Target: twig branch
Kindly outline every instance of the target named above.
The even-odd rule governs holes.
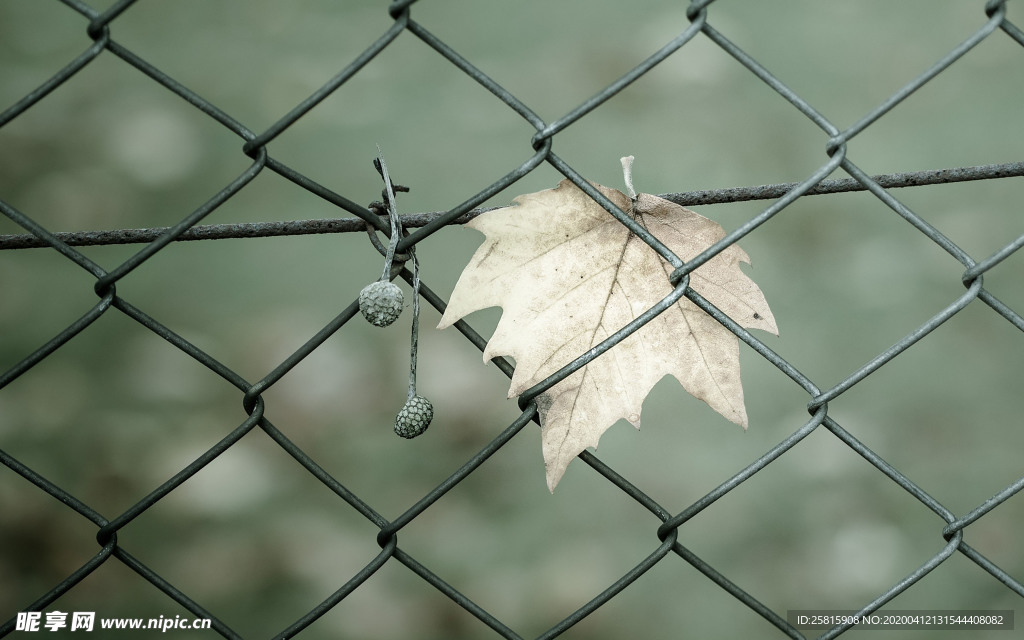
[[[363,232],[366,228],[365,222],[357,218],[330,219],[203,225],[193,226],[176,239],[182,241],[193,240],[266,237],[353,232]],[[1024,176],[1024,162],[877,175],[872,178],[884,188],[898,188],[1001,178]],[[792,182],[768,185],[664,194],[659,196],[683,206],[694,206],[779,198],[800,183]],[[168,227],[71,232],[59,232],[53,235],[70,246],[148,243],[160,236]],[[818,195],[866,190],[864,186],[852,178],[824,180],[806,195]],[[49,246],[31,234],[0,235],[0,250],[44,247]],[[400,215],[401,225],[407,228],[425,226],[444,212]],[[450,223],[463,224],[483,213],[499,207],[473,209]]]

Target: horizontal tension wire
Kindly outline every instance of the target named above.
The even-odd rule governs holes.
[[[179,241],[213,239],[268,237],[365,231],[366,223],[360,218],[336,218],[330,219],[201,225],[191,227],[175,239]],[[902,173],[883,174],[871,178],[884,188],[897,188],[1011,177],[1024,176],[1024,162],[1017,162]],[[800,183],[791,182],[778,184],[665,194],[658,196],[684,206],[695,206],[780,198]],[[53,235],[69,246],[80,246],[143,243],[152,242],[170,227],[69,232],[58,232]],[[805,195],[818,195],[866,190],[865,186],[853,178],[825,179]],[[49,246],[32,234],[0,235],[0,249],[39,248]],[[421,228],[445,212],[430,212],[400,216],[402,226]],[[450,224],[463,224],[484,213],[501,207],[476,208],[453,220]]]

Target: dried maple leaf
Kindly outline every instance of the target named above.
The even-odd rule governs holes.
[[[482,214],[467,224],[487,236],[461,275],[438,327],[445,328],[473,311],[495,306],[503,307],[503,315],[483,354],[485,362],[499,355],[512,356],[516,363],[508,397],[520,394],[592,348],[672,292],[669,276],[673,270],[655,251],[571,182],[564,179],[555,189],[519,196],[515,206]],[[639,428],[642,402],[656,382],[670,373],[692,394],[735,423],[747,427],[740,373],[738,340],[730,331],[684,297],[627,338],[537,397],[548,486],[552,491],[571,460],[588,447],[596,447],[601,434],[621,417]],[[744,251],[733,244],[690,274],[690,286],[741,326],[777,332],[775,321],[760,289],[738,266],[750,260]],[[678,205],[649,194],[640,194],[635,201],[616,190],[594,185],[682,259],[688,261],[725,235],[720,225]]]

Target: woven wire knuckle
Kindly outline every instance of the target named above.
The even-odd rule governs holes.
[[[388,7],[388,12],[391,17],[397,20],[403,16],[407,18],[412,4],[416,3],[416,0],[396,0]]]
[[[699,19],[702,21],[706,20],[707,8],[714,0],[692,0],[686,11],[686,16],[691,22],[695,22]]]
[[[453,46],[424,27],[410,18],[413,0],[395,0],[386,8],[392,22],[369,47],[337,67],[334,76],[278,117],[270,127],[253,130],[148,60],[111,38],[111,26],[135,6],[134,0],[120,0],[101,13],[80,0],[63,0],[63,4],[87,20],[86,33],[93,43],[36,88],[21,97],[0,113],[0,130],[34,108],[91,63],[101,52],[141,73],[150,83],[184,100],[198,117],[205,117],[244,140],[240,153],[253,161],[196,209],[180,212],[181,219],[167,227],[97,231],[52,232],[29,211],[23,212],[0,192],[0,212],[23,230],[20,234],[0,235],[0,251],[39,249],[83,269],[94,277],[93,291],[101,300],[92,299],[88,308],[76,320],[58,328],[40,345],[2,345],[17,353],[16,363],[0,373],[0,409],[5,409],[7,388],[37,367],[44,370],[51,355],[69,342],[88,343],[91,326],[102,316],[118,316],[170,344],[177,353],[215,374],[214,379],[240,394],[244,415],[234,418],[225,432],[199,447],[184,466],[160,477],[142,498],[135,496],[114,508],[121,511],[108,517],[75,495],[82,487],[64,487],[18,455],[18,440],[12,440],[13,453],[6,451],[8,432],[0,428],[0,462],[30,484],[29,492],[42,500],[52,496],[64,508],[88,521],[100,550],[67,571],[48,583],[30,601],[14,603],[21,609],[0,609],[0,637],[21,629],[18,614],[57,606],[58,598],[81,587],[80,583],[113,559],[158,590],[169,602],[178,604],[196,616],[212,620],[212,630],[226,638],[244,637],[226,622],[227,615],[213,606],[207,611],[203,594],[178,587],[153,567],[159,566],[146,556],[144,539],[133,535],[140,521],[152,515],[169,495],[229,451],[242,452],[241,440],[258,438],[286,456],[306,481],[312,478],[344,512],[358,515],[380,550],[358,559],[356,569],[342,571],[331,586],[333,593],[293,617],[275,637],[288,638],[299,635],[369,581],[386,565],[408,568],[423,589],[441,594],[462,610],[468,620],[465,637],[481,637],[481,632],[507,638],[521,638],[515,626],[537,627],[537,621],[504,620],[482,604],[491,594],[478,594],[473,584],[463,589],[446,578],[446,570],[425,547],[422,529],[412,524],[424,522],[426,511],[444,518],[445,510],[434,505],[459,488],[456,505],[474,490],[467,478],[482,478],[488,473],[507,473],[502,470],[477,473],[490,458],[510,450],[508,446],[530,423],[538,423],[551,400],[547,392],[597,359],[676,304],[699,309],[734,335],[747,354],[774,367],[766,368],[770,375],[785,377],[799,389],[801,399],[793,404],[793,409],[805,408],[811,418],[800,418],[780,438],[757,455],[721,472],[708,492],[693,502],[675,487],[644,487],[591,451],[584,451],[573,465],[587,464],[600,482],[607,481],[616,495],[645,511],[646,535],[639,560],[631,560],[620,575],[592,587],[590,600],[560,609],[542,624],[550,625],[538,638],[570,637],[572,628],[616,599],[629,584],[645,582],[645,574],[656,565],[681,571],[692,568],[701,574],[708,589],[721,589],[758,616],[764,631],[775,629],[790,637],[803,638],[801,629],[764,602],[778,603],[771,593],[759,593],[757,588],[742,585],[758,581],[743,574],[734,562],[725,570],[722,559],[703,558],[686,545],[689,523],[699,516],[715,523],[715,510],[707,509],[743,485],[753,487],[762,482],[762,470],[782,459],[795,466],[807,458],[805,439],[824,439],[868,464],[873,477],[901,490],[922,507],[936,523],[930,532],[941,534],[921,544],[929,545],[918,566],[869,600],[853,602],[859,616],[875,612],[901,593],[912,588],[954,554],[966,558],[1015,596],[1024,597],[1024,585],[1010,571],[1021,567],[1002,566],[965,542],[965,533],[974,524],[1024,490],[1024,476],[962,514],[954,513],[892,462],[880,455],[880,448],[858,438],[859,431],[840,421],[845,403],[857,404],[848,392],[876,374],[885,365],[904,358],[903,354],[922,341],[934,341],[932,334],[969,306],[993,312],[990,316],[1024,333],[1024,317],[999,295],[998,275],[991,275],[987,289],[984,275],[998,273],[998,267],[1024,247],[1024,234],[1008,242],[1002,239],[990,255],[975,258],[958,245],[924,214],[918,212],[894,194],[893,189],[1024,176],[1024,162],[1017,162],[870,176],[846,155],[857,137],[924,85],[945,72],[951,65],[992,34],[1024,46],[1024,33],[1006,18],[1006,0],[987,0],[983,9],[989,20],[980,28],[845,129],[840,129],[748,52],[710,25],[713,0],[693,0],[685,10],[690,26],[649,57],[575,107],[549,122],[544,120],[520,98],[482,71],[473,56],[458,54]],[[395,222],[399,240],[392,244],[393,264],[389,276],[417,286],[416,310],[421,300],[443,314],[448,303],[419,277],[419,261],[413,260],[413,248],[443,227],[465,223],[490,210],[481,206],[544,164],[565,176],[617,221],[656,252],[671,271],[668,277],[672,292],[623,327],[605,327],[604,339],[591,341],[592,347],[519,395],[517,401],[520,413],[511,423],[496,425],[475,424],[480,433],[498,433],[485,445],[467,453],[460,449],[455,455],[466,455],[437,478],[445,478],[434,486],[412,488],[402,494],[412,496],[410,504],[399,509],[397,517],[385,516],[384,498],[355,481],[347,468],[336,478],[323,464],[334,452],[320,451],[291,438],[291,425],[275,426],[274,406],[286,385],[280,382],[360,313],[356,300],[299,345],[251,384],[213,350],[206,351],[162,323],[158,312],[133,306],[130,277],[122,284],[123,298],[115,285],[142,266],[159,270],[159,261],[150,261],[174,243],[200,239],[247,238],[324,233],[366,233],[370,243],[381,256],[388,256],[389,222]],[[736,69],[763,84],[786,102],[785,108],[804,117],[825,140],[823,164],[799,182],[666,194],[661,196],[683,206],[765,200],[765,209],[695,256],[679,256],[592,185],[572,164],[552,152],[555,138],[571,126],[585,120],[595,110],[604,109],[609,100],[676,52],[683,50],[698,35],[737,63]],[[960,280],[966,289],[936,305],[896,341],[860,365],[824,383],[808,375],[738,323],[701,295],[701,271],[691,288],[691,274],[707,262],[759,230],[760,226],[776,217],[790,215],[790,206],[799,199],[848,192],[861,192],[914,229],[915,239],[923,239],[930,249],[939,248],[959,262]],[[439,54],[445,65],[475,83],[475,90],[488,92],[498,108],[510,112],[533,127],[533,136],[520,138],[521,164],[482,188],[477,184],[474,195],[447,211],[405,214],[389,221],[387,208],[376,203],[367,208],[339,193],[271,155],[270,142],[292,132],[292,127],[384,52],[400,34],[407,31],[417,48]],[[204,219],[247,187],[265,167],[303,191],[353,216],[329,220],[214,225],[200,224]],[[139,243],[143,246],[109,270],[74,246]],[[472,346],[483,352],[488,341],[463,318],[453,325]],[[485,535],[470,531],[476,549],[486,537],[493,545],[488,552],[497,556],[503,541],[492,539],[502,532],[500,524]],[[497,356],[491,361],[499,371],[511,379],[515,370],[510,360]],[[834,638],[855,627],[850,622],[826,629],[822,638]],[[678,504],[663,507],[651,495],[665,494]],[[0,516],[0,541],[15,539],[5,537],[5,528],[14,525]],[[667,609],[675,595],[663,595],[666,601],[656,604]],[[829,177],[841,167],[850,177]],[[0,489],[13,480],[10,474],[0,479]],[[337,436],[343,441],[349,434],[343,426]],[[238,540],[246,531],[232,533],[232,541]],[[648,537],[654,528],[657,545]],[[49,578],[33,578],[33,585]],[[835,413],[829,414],[829,404],[834,403]],[[515,484],[503,475],[500,482]],[[479,571],[487,570],[481,557]],[[565,604],[559,602],[543,615]],[[1020,542],[1009,545],[1019,552]],[[114,431],[101,437],[116,438]],[[398,532],[404,531],[400,546]],[[359,493],[350,487],[359,484]],[[841,342],[837,337],[830,347]]]
[[[689,287],[690,281],[690,270],[685,270],[685,265],[677,269],[672,272],[669,277],[669,282],[673,288],[682,287],[684,290]]]
[[[985,12],[987,16],[991,18],[995,16],[995,14],[999,13],[1005,16],[1006,6],[1005,0],[987,0],[985,7]]]

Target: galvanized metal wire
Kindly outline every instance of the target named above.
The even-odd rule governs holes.
[[[55,251],[93,276],[97,302],[74,321],[0,375],[0,392],[106,313],[119,313],[157,335],[238,389],[246,415],[232,432],[120,514],[104,515],[0,447],[1,463],[94,525],[98,550],[90,560],[19,610],[43,610],[105,563],[116,559],[196,616],[213,619],[213,628],[224,638],[242,638],[211,611],[137,559],[118,540],[118,533],[253,430],[258,428],[338,498],[379,529],[379,551],[354,575],[339,577],[337,590],[273,637],[292,638],[357,589],[387,563],[400,563],[480,621],[482,634],[519,639],[516,620],[501,620],[407,552],[399,542],[399,533],[537,418],[536,397],[626,338],[684,296],[701,308],[806,393],[807,422],[702,498],[677,512],[664,507],[589,451],[579,457],[653,516],[649,554],[610,585],[596,585],[594,598],[552,625],[537,638],[556,638],[609,601],[655,565],[683,560],[763,618],[766,626],[794,639],[805,636],[784,617],[683,545],[678,537],[682,526],[731,491],[754,478],[812,432],[826,430],[872,465],[879,473],[937,515],[944,524],[935,532],[947,542],[929,559],[860,608],[860,614],[873,613],[958,552],[1022,598],[1024,583],[963,541],[964,530],[1024,488],[1023,477],[965,513],[955,513],[855,437],[830,415],[827,406],[970,305],[984,305],[1024,332],[1024,317],[986,288],[983,276],[1024,246],[1023,235],[987,256],[972,256],[898,199],[891,189],[973,180],[990,180],[1024,175],[1024,162],[869,176],[847,156],[847,145],[880,118],[988,38],[1008,37],[1024,47],[1024,33],[1007,19],[1006,2],[991,0],[983,7],[985,20],[977,31],[850,126],[840,128],[713,26],[713,0],[693,0],[686,13],[691,24],[652,56],[561,117],[549,122],[413,18],[415,1],[395,1],[387,10],[393,21],[377,40],[323,85],[262,132],[253,131],[114,39],[116,20],[136,2],[121,0],[102,13],[81,0],[60,0],[84,18],[89,42],[80,55],[0,114],[0,128],[30,110],[104,53],[114,55],[239,137],[250,165],[200,206],[171,227],[54,233],[0,197],[0,211],[26,232],[0,237],[0,250],[42,248]],[[522,414],[446,479],[391,521],[334,477],[266,418],[263,394],[358,313],[357,300],[258,381],[248,380],[117,293],[117,282],[175,241],[375,230],[388,236],[392,228],[381,215],[320,184],[270,155],[267,146],[378,56],[404,31],[420,39],[536,130],[524,143],[526,161],[450,211],[402,215],[401,227],[415,230],[391,245],[400,254],[449,224],[461,224],[487,210],[480,205],[545,162],[577,185],[673,266],[671,295],[519,397]],[[690,261],[684,261],[608,200],[551,149],[554,138],[696,38],[710,39],[822,131],[824,156],[820,166],[801,182],[664,195],[684,205],[770,199],[770,205]],[[688,274],[807,195],[866,191],[963,265],[963,292],[934,313],[931,318],[837,382],[821,386],[690,288]],[[267,169],[351,215],[332,219],[266,223],[201,225],[202,220]],[[115,268],[106,270],[74,247],[116,243],[145,245]],[[443,313],[446,301],[421,280],[418,289],[424,301]],[[482,352],[487,340],[463,320],[454,326]],[[836,638],[852,626],[837,625],[819,637]],[[509,377],[513,364],[499,357],[494,364]],[[0,625],[0,637],[14,631],[13,617]],[[415,274],[403,268],[399,275],[412,285]],[[851,178],[829,178],[841,167]]]

